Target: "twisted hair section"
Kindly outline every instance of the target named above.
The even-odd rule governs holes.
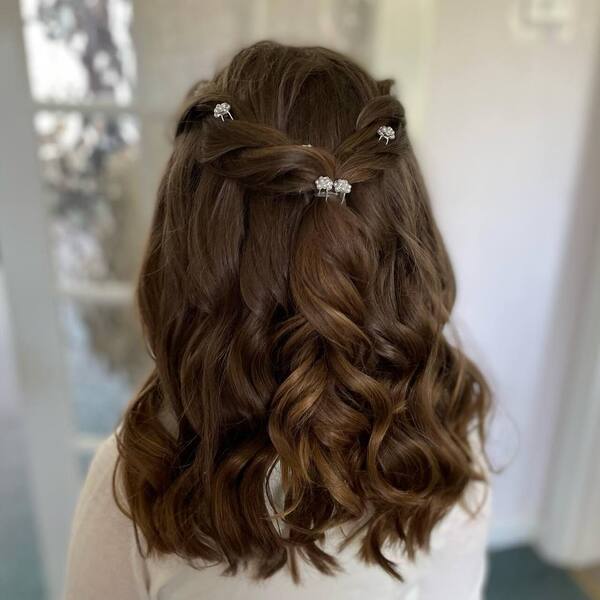
[[[427,547],[433,528],[462,497],[470,483],[483,479],[482,465],[470,441],[473,429],[482,437],[490,398],[485,378],[471,361],[443,335],[455,300],[454,277],[408,137],[403,107],[390,93],[391,81],[376,81],[350,60],[324,48],[293,48],[265,42],[241,51],[213,81],[202,83],[189,94],[176,127],[173,151],[159,189],[156,210],[138,286],[138,302],[147,340],[155,361],[153,372],[126,412],[118,438],[120,458],[115,473],[115,495],[123,511],[131,517],[148,553],[174,553],[186,559],[221,563],[229,573],[248,566],[262,579],[285,567],[298,580],[302,559],[328,575],[339,569],[335,554],[326,546],[327,532],[344,524],[345,543],[357,542],[362,559],[401,577],[385,548],[399,542],[410,556]],[[312,196],[316,177],[346,178],[353,186],[346,205]],[[218,102],[229,102],[234,120],[214,118],[213,109]],[[397,135],[389,145],[378,141],[377,128],[392,126]]]

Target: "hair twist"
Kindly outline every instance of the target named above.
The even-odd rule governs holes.
[[[247,188],[272,193],[306,192],[314,188],[314,180],[321,175],[346,179],[353,183],[368,181],[387,169],[393,168],[407,145],[404,110],[399,101],[391,95],[378,96],[368,101],[356,119],[356,129],[332,151],[324,148],[298,144],[277,128],[253,121],[251,113],[232,97],[205,84],[204,89],[191,95],[188,104],[183,110],[176,129],[176,137],[187,138],[194,127],[202,126],[202,133],[193,137],[192,141],[179,140],[180,145],[186,143],[194,146],[192,153],[198,162],[223,177],[237,180]],[[236,119],[224,121],[211,118],[215,103],[227,100],[234,108]],[[396,142],[390,145],[378,142],[377,130],[380,125],[389,125],[396,130]]]

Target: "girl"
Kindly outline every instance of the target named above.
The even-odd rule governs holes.
[[[359,599],[473,600],[481,598],[489,507],[482,445],[489,393],[480,371],[443,335],[455,298],[455,280],[407,134],[403,105],[390,93],[391,81],[377,81],[344,56],[323,48],[298,48],[263,42],[241,51],[214,80],[198,84],[188,95],[176,128],[172,155],[163,178],[137,292],[145,334],[154,362],[153,371],[127,411],[118,432],[103,444],[94,460],[81,495],[73,527],[67,583],[68,599]]]

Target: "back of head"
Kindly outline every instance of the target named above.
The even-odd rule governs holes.
[[[407,136],[403,107],[390,92],[391,81],[376,81],[346,57],[323,48],[298,48],[263,42],[241,51],[212,81],[201,82],[190,92],[177,125],[173,151],[160,186],[155,216],[137,292],[146,336],[156,364],[152,374],[128,410],[119,437],[122,506],[132,518],[149,551],[222,562],[230,571],[249,564],[263,578],[287,564],[297,577],[297,555],[329,574],[337,563],[320,545],[329,529],[343,523],[360,545],[362,558],[397,574],[381,548],[387,542],[401,542],[410,556],[427,545],[432,528],[461,497],[469,482],[481,476],[468,439],[471,429],[482,427],[487,407],[488,389],[478,369],[442,335],[456,295],[453,276]],[[353,186],[345,197],[315,195],[316,178],[345,179]],[[215,105],[228,102],[230,115],[215,116]],[[381,140],[380,126],[392,127],[396,137]]]

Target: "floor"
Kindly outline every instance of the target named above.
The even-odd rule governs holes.
[[[588,595],[578,584],[575,578],[565,570],[553,567],[542,561],[530,547],[524,546],[490,554],[490,566],[485,600],[595,600],[598,596]]]
[[[585,590],[589,597],[598,600],[600,599],[600,566],[597,567],[574,572],[572,577],[577,581],[581,588]]]

